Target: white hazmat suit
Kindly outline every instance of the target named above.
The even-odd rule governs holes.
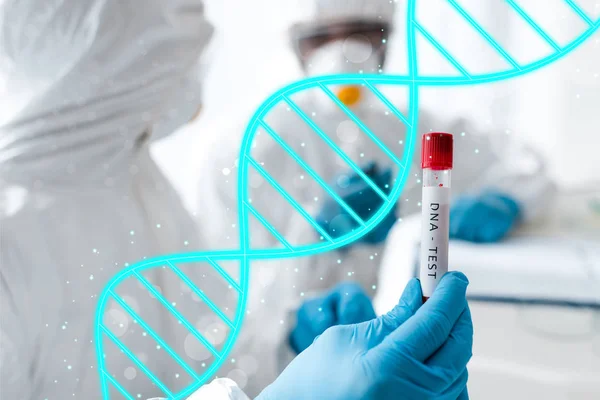
[[[8,0],[0,3],[0,282],[1,288],[0,399],[88,399],[100,397],[95,347],[93,343],[94,317],[99,294],[110,278],[130,263],[160,254],[204,248],[197,238],[197,229],[176,194],[148,154],[148,142],[189,121],[200,106],[199,57],[212,36],[212,27],[205,19],[201,0],[142,1]],[[139,399],[162,395],[131,363],[117,357],[111,365],[116,380]],[[178,381],[159,357],[151,354],[155,347],[140,343],[133,351],[167,382]],[[230,381],[219,380],[201,390],[195,398],[246,398]],[[113,308],[104,317],[104,324],[115,327],[119,337],[136,328],[130,316]],[[162,291],[181,291],[169,282],[161,282]],[[159,282],[161,278],[155,270],[150,277]],[[107,359],[120,353],[107,351]]]

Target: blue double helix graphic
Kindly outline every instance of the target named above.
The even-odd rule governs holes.
[[[582,21],[585,28],[569,43],[562,46],[515,0],[505,0],[507,5],[551,48],[551,53],[539,60],[521,65],[457,0],[445,0],[452,10],[505,61],[508,68],[484,74],[474,74],[423,24],[416,18],[417,0],[408,0],[407,7],[408,74],[404,75],[378,75],[356,74],[326,76],[302,80],[288,86],[271,95],[256,112],[248,124],[240,151],[238,175],[239,249],[228,251],[209,251],[167,255],[140,262],[123,270],[108,283],[100,297],[95,322],[95,343],[103,398],[108,399],[112,390],[127,399],[135,399],[135,394],[128,392],[119,381],[117,371],[111,371],[105,362],[105,342],[115,346],[169,399],[183,399],[213,376],[223,364],[239,335],[246,309],[250,263],[257,260],[289,258],[314,255],[342,247],[358,240],[376,226],[388,213],[397,201],[406,182],[413,155],[417,131],[419,88],[489,83],[520,76],[552,63],[580,45],[600,27],[600,20],[595,21],[580,8],[575,0],[564,0],[564,4]],[[302,119],[322,140],[324,146],[328,146],[384,200],[379,210],[368,220],[361,219],[309,164],[302,159],[279,134],[267,124],[266,118],[277,105],[283,105]],[[357,222],[357,228],[340,237],[331,237],[295,199],[251,155],[251,147],[259,130],[266,133],[330,196]],[[400,170],[390,192],[386,193],[292,100],[292,95],[314,89],[321,91],[379,147]],[[189,377],[186,386],[178,390],[167,386],[105,323],[103,318],[110,302],[117,303],[144,332],[144,336],[151,337]],[[132,281],[144,288],[155,299],[208,351],[213,361],[200,371],[187,363],[170,340],[144,319],[126,297],[118,293],[119,289]],[[406,128],[404,154],[400,157],[389,149],[359,118],[333,94],[331,85],[359,85],[371,91]],[[253,206],[249,197],[249,174],[252,170],[262,176],[320,235],[315,235],[317,243],[293,245]],[[180,313],[177,303],[168,300],[143,273],[154,269],[167,270],[178,277],[183,285],[208,307],[229,330],[229,335],[219,350]],[[188,276],[181,266],[186,264],[205,265],[223,281],[225,287],[237,296],[237,307],[233,316],[214,303],[203,287]],[[417,38],[420,34],[458,73],[454,75],[428,75],[419,73]],[[256,218],[281,244],[280,248],[252,248],[250,241],[249,216]],[[377,87],[386,85],[401,86],[409,90],[408,112],[401,112]],[[221,264],[232,261],[239,262],[239,276],[236,280]]]

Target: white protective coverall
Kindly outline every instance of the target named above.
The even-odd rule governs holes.
[[[262,330],[262,335],[251,344],[240,347],[247,355],[261,360],[260,376],[250,377],[246,391],[253,394],[260,388],[254,386],[270,382],[290,359],[288,351],[272,352],[264,349],[281,342],[281,351],[286,347],[289,333],[294,324],[294,311],[312,293],[324,290],[343,280],[358,281],[372,296],[382,283],[378,278],[383,246],[357,243],[350,248],[307,258],[252,263],[249,314],[246,319],[246,334]],[[553,187],[544,170],[543,162],[536,154],[511,142],[506,135],[465,119],[441,119],[421,109],[418,132],[442,131],[455,133],[455,158],[452,186],[453,195],[495,188],[515,198],[522,206],[525,219],[531,219],[546,204]],[[207,160],[200,188],[203,201],[199,217],[203,224],[214,227],[216,221],[227,221],[211,231],[204,241],[216,248],[238,248],[237,172],[240,144],[246,125],[240,125],[231,135],[220,136],[213,145],[216,150]],[[382,168],[392,167],[392,161],[333,102],[317,91],[291,96],[292,100],[359,166],[375,160]],[[340,174],[349,173],[350,169],[287,105],[279,105],[266,118],[267,124],[311,167],[328,183]],[[262,130],[255,140],[251,154],[278,183],[314,217],[320,209],[325,193],[289,155]],[[253,206],[291,243],[314,243],[318,241],[318,233],[258,176],[250,173],[250,196]],[[401,159],[406,143],[406,127],[384,104],[366,89],[362,87],[360,101],[349,109],[392,151]],[[380,68],[375,57],[351,59],[353,54],[361,54],[361,44],[347,40],[326,44],[305,61],[308,73],[314,75],[363,71],[373,72]],[[416,139],[413,161],[398,207],[399,217],[420,212],[421,191],[420,134]],[[257,223],[250,226],[253,248],[281,247],[280,242]],[[370,2],[353,1],[354,9],[347,19],[354,22],[361,15],[368,20],[371,12],[391,18],[393,12],[382,13]],[[315,18],[322,23],[327,18],[338,23],[344,19],[335,13],[344,9],[343,4],[330,8],[332,1],[319,1]],[[268,320],[283,322],[276,330],[261,329],[263,323]],[[240,343],[251,339],[241,334]],[[406,108],[396,104],[405,113]]]
[[[100,398],[95,346],[93,342],[94,317],[99,295],[109,279],[128,264],[156,255],[205,247],[197,239],[197,228],[148,153],[149,138],[158,138],[190,120],[200,106],[199,59],[214,30],[205,19],[201,0],[154,0],[132,1],[92,0],[7,0],[0,3],[0,310],[1,320],[0,353],[0,398],[25,400],[42,399],[55,400]],[[127,359],[115,357],[110,366],[116,380],[139,399],[163,395]],[[176,386],[177,378],[147,344],[141,342],[133,351],[169,385]],[[219,380],[196,393],[197,399],[246,398],[229,380]],[[103,316],[106,324],[120,328],[119,337],[136,328],[130,317],[115,309]],[[163,291],[182,291],[168,282],[160,283]],[[107,347],[107,359],[120,353]],[[154,281],[162,281],[156,270],[149,277]]]

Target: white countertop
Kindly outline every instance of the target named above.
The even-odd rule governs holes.
[[[469,386],[471,399],[500,400],[542,399],[547,400],[600,400],[600,308],[479,301],[470,301],[475,331],[474,356],[469,366],[470,376]],[[552,210],[538,222],[522,227],[508,241],[492,245],[477,245],[461,242],[451,242],[450,265],[465,272],[471,281],[468,295],[485,297],[544,298],[568,300],[575,302],[600,304],[600,194],[561,195]],[[375,303],[377,311],[383,313],[395,305],[405,284],[414,273],[415,249],[420,237],[420,217],[406,219],[391,232],[382,262],[382,271]]]

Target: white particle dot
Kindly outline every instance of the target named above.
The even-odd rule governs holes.
[[[184,350],[187,355],[192,359],[198,361],[202,361],[210,358],[211,354],[205,346],[200,343],[196,337],[189,333],[184,340]],[[203,368],[205,365],[203,362],[202,364]]]
[[[224,176],[226,176],[230,175],[231,171],[229,168],[223,168],[222,172]]]
[[[136,377],[137,373],[134,367],[127,367],[124,371],[124,375],[126,379],[131,380],[132,380]]]
[[[248,378],[247,374],[244,370],[240,369],[234,369],[227,374],[227,378],[228,378],[234,381],[240,389],[244,389],[246,386],[248,382]]]
[[[93,280],[94,279],[94,275],[92,273],[89,277],[89,280]]]
[[[119,337],[123,336],[126,332],[128,328],[129,324],[129,319],[126,313],[120,309],[115,307],[110,309],[105,313],[103,318],[104,324],[108,327],[110,327],[112,332],[115,336]]]

